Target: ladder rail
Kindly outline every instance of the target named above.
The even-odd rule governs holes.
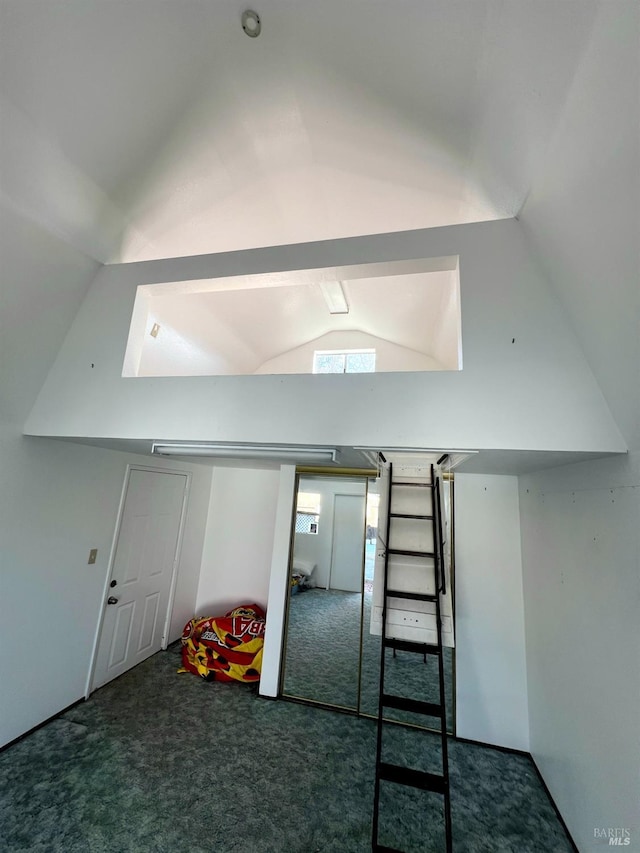
[[[442,717],[441,726],[441,743],[443,778],[443,782],[446,853],[452,853],[452,835],[449,776],[446,710]],[[440,591],[443,596],[446,592],[445,580],[444,553],[439,477],[434,479],[434,469],[432,464],[431,468],[436,498],[434,502],[434,532],[436,560],[435,574],[437,580],[439,564],[441,581]],[[438,643],[441,649],[441,653],[438,657],[438,667],[439,687],[442,706],[446,709],[444,663],[444,656],[442,652],[442,627],[440,595],[436,594],[436,620]]]
[[[446,853],[452,853],[452,835],[449,776],[442,619],[441,612],[441,595],[446,594],[445,561],[440,480],[432,463],[430,467],[430,482],[393,482],[393,464],[389,463],[388,476],[384,562],[380,672],[376,750],[376,764],[372,834],[372,851],[402,852],[378,843],[380,799],[380,782],[384,780],[436,792],[443,796]],[[434,595],[405,592],[404,598],[435,601],[437,645],[387,638],[388,599],[395,595],[402,597],[403,593],[389,587],[389,556],[395,553],[432,559]],[[442,776],[393,765],[382,761],[384,707],[394,707],[440,717]],[[425,654],[435,655],[438,659],[439,704],[408,699],[385,692],[385,661],[387,648],[398,649]],[[430,522],[433,536],[433,552],[415,552],[391,546],[391,518],[410,518]],[[393,513],[392,508],[393,486],[429,487],[431,495],[431,514]]]
[[[439,578],[439,588],[443,596],[446,594],[445,562],[444,547],[444,539],[442,521],[442,512],[440,482],[440,478],[438,476],[435,481],[434,490],[435,503],[434,510],[434,550],[436,554],[436,560],[439,565],[439,572],[436,572],[436,577]]]

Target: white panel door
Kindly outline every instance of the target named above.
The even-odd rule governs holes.
[[[332,556],[329,588],[360,593],[362,586],[363,547],[364,548],[365,497],[357,495],[335,495],[334,512]]]
[[[187,479],[186,475],[131,469],[121,520],[101,634],[98,649],[92,689],[98,688],[161,649],[177,552]]]

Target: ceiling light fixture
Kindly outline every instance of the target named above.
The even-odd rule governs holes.
[[[259,36],[261,31],[261,23],[259,15],[254,10],[247,10],[242,13],[242,27],[246,35],[250,37],[255,38]]]
[[[338,463],[338,451],[334,448],[299,447],[272,445],[257,445],[202,443],[170,443],[154,442],[152,446],[152,454],[163,456],[179,456],[212,457],[234,459],[247,459],[309,463]]]
[[[324,282],[319,284],[324,298],[330,313],[331,314],[349,314],[349,308],[343,288],[342,284],[339,280],[334,282]]]

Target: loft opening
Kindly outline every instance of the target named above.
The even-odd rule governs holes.
[[[457,257],[452,257],[234,277],[138,286],[123,369],[123,377],[376,373],[462,370],[460,286]]]

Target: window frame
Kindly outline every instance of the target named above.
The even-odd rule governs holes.
[[[354,349],[322,350],[314,350],[312,368],[312,375],[338,375],[368,373],[376,373],[376,350],[373,348],[356,348]],[[343,362],[343,369],[340,371],[318,370],[317,365],[318,358],[323,356],[342,356]],[[349,356],[361,356],[364,355],[373,355],[373,365],[371,370],[351,370],[347,369]]]

